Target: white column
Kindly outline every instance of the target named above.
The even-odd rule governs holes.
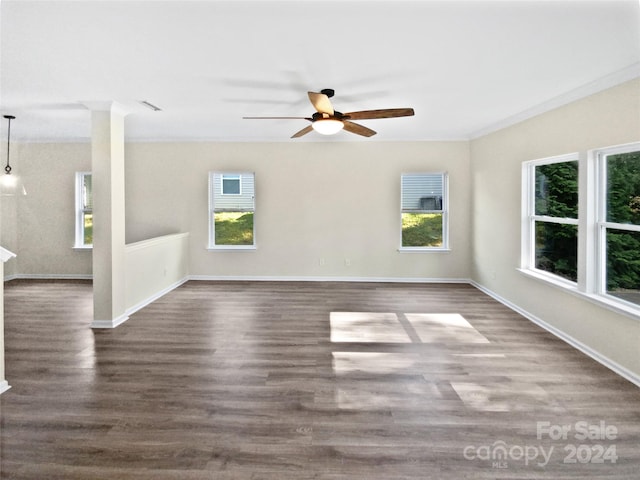
[[[85,103],[92,111],[92,167],[93,197],[93,293],[94,311],[93,328],[113,328],[127,320],[125,298],[125,192],[124,169],[124,118],[127,112],[116,103]]]
[[[1,247],[0,248],[0,394],[9,389],[10,387],[5,377],[4,345],[4,262],[17,255]]]

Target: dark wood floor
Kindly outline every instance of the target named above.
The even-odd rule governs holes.
[[[0,478],[4,479],[143,479],[147,480],[254,479],[388,480],[405,479],[640,479],[640,390],[469,285],[365,284],[349,283],[189,282],[137,313],[115,330],[91,330],[91,283],[78,282],[11,281],[5,285],[6,375],[13,388],[1,396]],[[570,426],[567,439],[549,437],[564,425]],[[584,426],[596,434],[596,439],[576,439]]]

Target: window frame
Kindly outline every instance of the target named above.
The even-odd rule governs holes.
[[[400,194],[399,237],[399,252],[416,252],[420,253],[437,252],[445,252],[450,251],[449,234],[449,176],[448,172],[436,171],[423,171],[421,172],[405,172],[400,175]],[[408,176],[417,176],[420,175],[438,175],[442,176],[442,189],[441,210],[413,210],[409,211],[403,208],[404,178]],[[438,246],[403,246],[402,217],[404,213],[440,213],[442,216],[442,245]]]
[[[257,250],[256,235],[256,205],[255,172],[236,172],[210,171],[208,181],[208,192],[209,236],[207,249],[211,251],[230,250],[243,251]],[[249,211],[253,213],[253,243],[249,245],[215,244],[215,219],[216,207],[214,199],[214,187],[217,175],[219,175],[220,196],[231,197],[238,197],[243,195],[243,176],[251,175],[253,178],[253,184],[252,207]],[[224,187],[223,179],[230,176],[239,178],[240,194],[223,193]]]
[[[522,169],[522,216],[521,239],[521,269],[532,272],[537,276],[546,277],[555,282],[575,287],[578,282],[559,275],[536,267],[536,222],[551,223],[565,225],[574,225],[578,229],[577,240],[577,267],[579,271],[580,261],[580,193],[581,189],[580,180],[581,161],[578,152],[561,155],[523,162]],[[578,213],[577,218],[563,217],[536,214],[535,208],[536,204],[536,167],[546,165],[578,161]]]
[[[524,275],[565,291],[607,309],[635,320],[640,320],[640,305],[606,293],[606,231],[612,227],[624,226],[619,230],[632,231],[640,231],[640,225],[621,224],[606,221],[607,183],[606,164],[603,160],[604,156],[640,151],[640,141],[624,144],[587,150],[571,154],[547,158],[550,159],[566,157],[577,154],[579,161],[578,204],[578,279],[577,283],[550,273],[531,268],[527,260],[530,252],[526,244],[529,233],[528,205],[529,179],[527,165],[534,162],[543,162],[545,159],[522,162],[522,216],[521,264],[518,270]]]
[[[640,233],[640,225],[608,221],[607,215],[608,173],[607,162],[609,156],[635,152],[640,151],[640,142],[624,145],[602,148],[592,152],[592,162],[596,163],[594,169],[597,173],[597,179],[595,183],[596,198],[594,238],[595,252],[596,257],[592,271],[594,278],[594,293],[604,298],[609,302],[618,303],[636,309],[640,315],[640,304],[627,301],[619,297],[607,293],[607,231],[611,230]]]
[[[84,180],[86,176],[92,176],[92,172],[88,171],[84,171],[75,173],[75,236],[74,249],[93,249],[93,243],[89,244],[85,243],[85,231],[84,218],[86,213],[90,213],[93,214],[93,208],[85,208],[85,197],[86,193],[84,188],[85,184]]]

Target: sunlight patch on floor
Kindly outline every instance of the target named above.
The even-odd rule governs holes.
[[[525,411],[542,404],[549,405],[549,396],[543,388],[536,384],[521,382],[507,382],[488,382],[483,384],[472,382],[451,382],[451,385],[465,405],[473,410],[491,412]],[[528,403],[522,401],[528,398]]]
[[[462,315],[455,313],[409,313],[371,312],[330,312],[331,342],[375,343],[490,343],[488,339],[478,332]]]
[[[416,365],[419,360],[419,355],[415,354],[375,352],[332,352],[333,371],[337,374],[347,374],[363,372],[382,375],[396,373],[416,373]]]
[[[408,313],[404,315],[423,343],[489,343],[489,340],[481,334],[460,314],[439,313],[435,314],[410,314]]]
[[[410,343],[411,341],[407,333],[399,321],[397,314],[393,313],[365,312],[330,312],[331,342],[385,343]]]

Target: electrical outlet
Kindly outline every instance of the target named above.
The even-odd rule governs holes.
[[[319,258],[318,262],[319,266],[321,266],[322,267],[326,265],[326,262],[325,258]]]
[[[349,258],[345,258],[344,262],[347,267],[351,266],[351,260]]]

